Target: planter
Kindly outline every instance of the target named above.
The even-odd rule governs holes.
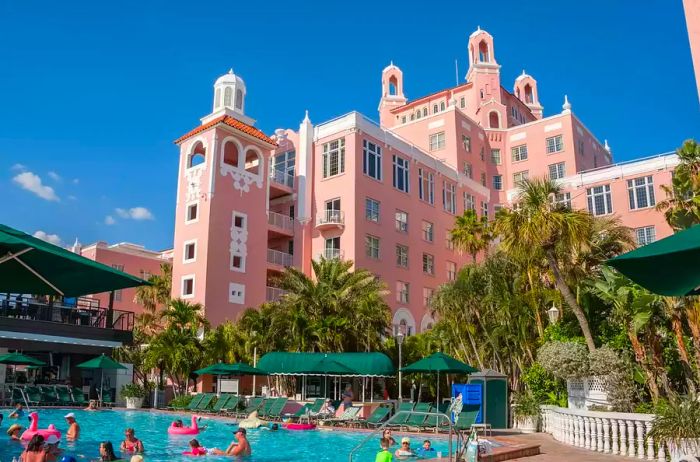
[[[538,416],[522,416],[516,418],[515,425],[516,423],[516,429],[520,430],[523,433],[533,433],[537,432],[538,422]]]
[[[684,439],[677,445],[671,442],[667,443],[671,462],[692,461],[700,460],[700,439]]]
[[[126,400],[126,408],[129,409],[139,409],[142,407],[143,403],[143,398],[139,397],[127,397]]]

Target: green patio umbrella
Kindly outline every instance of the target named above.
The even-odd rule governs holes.
[[[437,404],[439,407],[439,388],[440,382],[439,378],[440,372],[444,373],[467,374],[479,371],[475,368],[441,352],[438,352],[413,363],[400,370],[405,373],[437,373]]]
[[[68,297],[105,292],[148,284],[148,282],[89,259],[10,227],[0,224],[0,293],[14,293],[68,296]]]
[[[268,373],[260,369],[254,367],[242,362],[231,364],[221,362],[213,364],[201,369],[194,371],[195,374],[200,375],[208,374],[213,375],[269,375]]]
[[[700,225],[696,225],[690,228],[676,233],[671,236],[633,250],[607,261],[608,265],[613,267],[638,284],[655,293],[670,296],[684,296],[700,294],[700,242]]]
[[[77,365],[76,367],[83,369],[100,369],[101,373],[100,392],[99,396],[100,402],[102,402],[103,390],[103,377],[105,368],[106,370],[128,369],[118,362],[107,356],[104,353],[97,357]]]
[[[18,352],[8,353],[0,356],[0,364],[4,364],[11,365],[15,366],[13,369],[14,374],[16,380],[16,365],[23,365],[33,367],[45,366],[46,364],[44,362]]]

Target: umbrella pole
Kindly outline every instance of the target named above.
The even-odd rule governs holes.
[[[373,395],[374,397],[373,388],[373,379],[374,378],[370,377],[370,402],[374,403],[373,402]]]
[[[100,369],[101,371],[100,390],[100,397],[99,395],[100,405],[104,404],[103,403],[103,375],[104,369]]]
[[[439,412],[439,386],[440,382],[439,369],[437,372],[437,378],[436,407],[436,412]],[[438,427],[439,421],[439,417],[437,417],[436,420],[436,433]]]

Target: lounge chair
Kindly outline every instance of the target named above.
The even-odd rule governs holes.
[[[426,420],[427,416],[425,414],[421,414],[411,413],[405,423],[402,426],[413,428],[421,428]],[[416,403],[414,407],[413,412],[417,412],[426,413],[430,412],[432,405],[429,403]]]
[[[78,387],[72,387],[71,392],[73,402],[77,405],[84,405],[88,403],[84,396],[84,393],[82,389]]]
[[[32,386],[25,386],[24,391],[26,396],[29,403],[30,404],[38,405],[42,403],[42,396],[39,388]]]
[[[25,404],[25,398],[23,388],[22,388],[18,386],[14,386],[13,388],[12,386],[11,404],[19,403],[24,404]]]
[[[310,411],[312,405],[308,403],[305,403],[304,405],[299,408],[296,412],[292,413],[288,413],[284,414],[284,417],[292,420],[296,422],[300,420],[307,415]]]
[[[448,422],[444,417],[434,416],[428,416],[422,428],[427,429],[433,429],[436,427],[450,426]],[[430,412],[444,414],[449,416],[448,411],[451,403],[447,402],[445,403],[441,403],[436,409],[436,405],[431,405],[431,409]]]
[[[325,398],[317,398],[313,403],[309,405],[309,409],[311,413],[318,413],[323,405],[325,401]]]
[[[269,398],[264,400],[261,406],[258,411],[258,417],[262,418],[267,416],[270,412],[276,400],[275,398]]]
[[[255,397],[250,399],[247,406],[240,412],[233,413],[235,416],[246,417],[253,412],[259,410],[265,399],[261,397]]]
[[[391,427],[396,426],[400,427],[406,424],[407,421],[410,417],[410,412],[413,411],[414,404],[410,402],[401,402],[398,409],[395,414],[396,417],[390,420],[389,426]],[[398,414],[402,412],[402,414]]]
[[[56,391],[57,398],[60,405],[72,405],[74,404],[71,396],[70,391],[67,387],[57,386]]]
[[[114,402],[114,398],[113,398],[111,390],[104,390],[103,388],[101,395],[101,406],[109,407],[113,407],[115,403]]]
[[[268,413],[265,417],[269,419],[277,420],[277,419],[281,420],[282,416],[282,412],[288,401],[287,397],[280,397],[275,400],[272,405]]]
[[[455,430],[459,432],[466,432],[471,430],[471,426],[475,424],[481,409],[481,405],[464,405],[462,410],[458,416],[456,416],[456,421],[454,425]]]
[[[354,423],[360,426],[370,427],[371,426],[378,426],[382,424],[384,420],[388,417],[391,411],[390,407],[380,406],[373,410],[367,419],[359,419]]]
[[[219,413],[224,406],[226,405],[229,400],[231,396],[231,394],[226,393],[222,393],[218,398],[216,402],[212,407],[210,410],[205,410],[205,412],[214,413]]]
[[[342,415],[338,418],[324,419],[320,421],[321,425],[336,425],[347,424],[356,421],[360,408],[358,407],[350,407],[345,409]]]
[[[232,394],[227,401],[221,408],[219,412],[225,414],[233,413],[237,412],[240,401],[240,396]]]
[[[196,407],[192,410],[201,412],[204,411],[206,412],[209,408],[211,403],[216,395],[213,393],[205,393],[201,400],[196,406]]]
[[[56,391],[52,386],[40,386],[39,389],[41,396],[41,403],[49,405],[54,405],[58,404],[58,400],[57,396]]]

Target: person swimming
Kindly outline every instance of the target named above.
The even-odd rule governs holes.
[[[125,431],[125,438],[120,445],[121,451],[125,452],[138,453],[144,453],[144,448],[143,443],[139,439],[135,437],[135,432],[133,428],[127,428]]]
[[[172,427],[178,428],[182,428],[183,426],[183,421],[180,419],[176,419],[176,420],[172,422]]]
[[[242,456],[249,456],[252,454],[252,450],[246,436],[247,433],[245,428],[239,428],[234,432],[237,442],[232,442],[225,451],[215,448],[210,451],[210,454],[217,455]]]
[[[6,433],[10,438],[10,440],[15,441],[20,441],[21,432],[23,428],[20,424],[12,424],[8,429]]]
[[[207,450],[201,445],[197,439],[193,439],[189,441],[190,450],[182,453],[187,455],[200,456],[207,455]]]
[[[102,441],[99,448],[100,456],[99,461],[104,462],[110,462],[119,460],[119,459],[114,452],[113,446],[110,441]]]
[[[25,413],[23,409],[23,405],[21,403],[17,403],[14,411],[9,414],[8,417],[11,418],[15,418],[13,419],[24,417]]]

